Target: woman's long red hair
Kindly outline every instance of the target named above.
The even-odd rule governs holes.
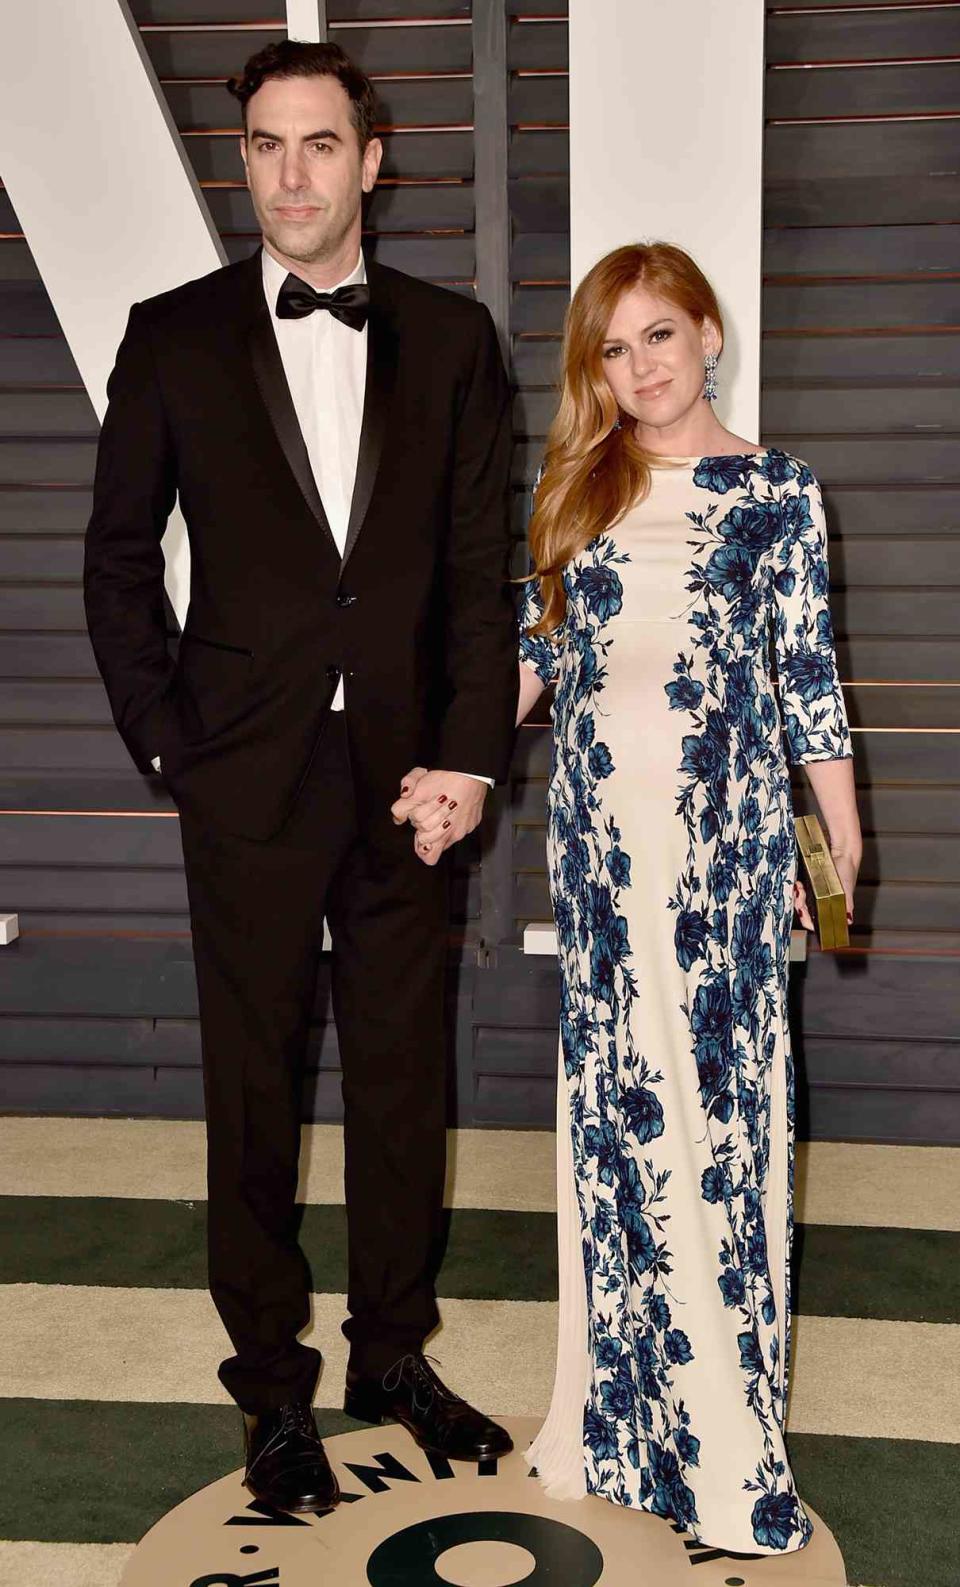
[[[650,459],[636,439],[633,422],[627,416],[621,428],[619,407],[603,373],[602,351],[609,324],[620,297],[638,284],[682,309],[698,324],[709,318],[723,335],[721,315],[713,289],[691,257],[676,245],[657,242],[624,246],[603,257],[582,280],[569,306],[564,329],[561,401],[548,435],[543,471],[528,529],[529,546],[543,601],[543,615],[530,632],[550,634],[562,623],[566,608],[562,570],[593,538],[617,522],[650,488]]]

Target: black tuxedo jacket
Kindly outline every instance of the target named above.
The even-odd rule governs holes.
[[[134,307],[110,380],[86,544],[85,599],[90,634],[117,726],[140,772],[158,755],[175,797],[200,817],[250,837],[266,837],[279,828],[309,765],[340,677],[344,680],[351,761],[360,816],[385,815],[403,775],[414,763],[505,778],[512,744],[517,684],[517,630],[507,579],[510,417],[508,388],[492,319],[478,304],[371,262],[367,381],[358,467],[345,553],[341,562],[318,495],[265,303],[260,254]],[[175,662],[167,646],[160,539],[178,491],[191,548],[191,603]]]

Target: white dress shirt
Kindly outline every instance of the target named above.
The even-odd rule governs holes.
[[[333,538],[342,557],[346,540],[357,466],[365,392],[368,330],[355,330],[321,309],[299,319],[278,319],[275,312],[279,292],[289,272],[264,247],[262,256],[264,290],[283,366],[313,474]],[[367,281],[362,252],[352,272],[329,290]],[[331,705],[332,710],[344,709],[344,690],[341,678]]]
[[[346,542],[357,467],[365,395],[368,329],[355,330],[321,309],[298,319],[279,319],[276,314],[277,298],[289,272],[263,247],[262,270],[264,292],[283,367],[315,482],[334,541],[342,557]],[[326,291],[367,281],[366,268],[362,251],[352,272]],[[341,677],[330,709],[344,710],[344,685]],[[493,779],[466,772],[470,777],[493,786]]]

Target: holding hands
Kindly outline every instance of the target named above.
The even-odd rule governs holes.
[[[391,808],[391,815],[398,826],[409,820],[415,831],[415,852],[426,865],[435,865],[444,851],[476,828],[481,821],[487,784],[460,773],[414,767],[403,780],[400,797]]]

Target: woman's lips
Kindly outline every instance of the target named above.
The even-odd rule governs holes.
[[[671,381],[663,381],[652,386],[635,390],[635,396],[644,400],[649,400],[659,396],[666,390]]]

